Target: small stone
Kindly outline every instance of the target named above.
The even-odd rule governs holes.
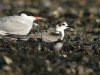
[[[84,56],[82,60],[87,63],[89,62],[89,59],[88,58]]]
[[[59,42],[54,45],[54,50],[58,52],[62,49],[63,45],[63,43]]]
[[[4,55],[3,57],[7,65],[8,64],[12,64],[13,62],[14,61],[10,58]]]
[[[84,67],[81,65],[79,65],[78,68],[78,75],[84,75],[85,71],[84,73]]]
[[[10,66],[7,65],[2,68],[7,71],[11,71],[12,70]]]
[[[68,56],[64,54],[63,57],[66,58]]]

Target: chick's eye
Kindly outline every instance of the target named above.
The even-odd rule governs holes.
[[[64,25],[66,24],[61,24]]]

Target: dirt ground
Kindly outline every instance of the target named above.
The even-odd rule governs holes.
[[[35,15],[41,16],[45,18],[47,20],[45,21],[36,21],[36,23],[42,25],[32,29],[30,32],[32,34],[36,33],[39,29],[41,31],[49,28],[50,27],[55,27],[56,25],[57,24],[62,22],[65,21],[68,23],[69,27],[70,28],[65,31],[65,36],[63,42],[62,40],[63,46],[60,51],[56,50],[53,50],[53,49],[55,42],[46,42],[38,40],[34,40],[33,38],[28,39],[30,40],[24,41],[19,39],[19,36],[13,35],[6,36],[0,37],[0,75],[100,75],[100,0],[0,0],[0,15],[1,17],[5,16],[14,15],[18,13],[23,10],[32,12]],[[11,40],[7,38],[15,38],[18,40]]]

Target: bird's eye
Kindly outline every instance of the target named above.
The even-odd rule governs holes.
[[[60,25],[64,25],[66,24],[62,24]]]

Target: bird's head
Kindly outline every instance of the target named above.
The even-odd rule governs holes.
[[[32,21],[36,20],[45,19],[43,18],[38,16],[34,16],[33,13],[26,11],[21,11],[19,14],[19,16],[21,16],[27,19]]]
[[[62,22],[60,28],[61,26],[62,30],[64,30],[68,28],[69,28],[67,23],[66,22]]]
[[[67,23],[66,22],[62,22],[60,26],[58,25],[56,25],[56,32],[61,32],[67,29],[68,28],[69,28]]]

